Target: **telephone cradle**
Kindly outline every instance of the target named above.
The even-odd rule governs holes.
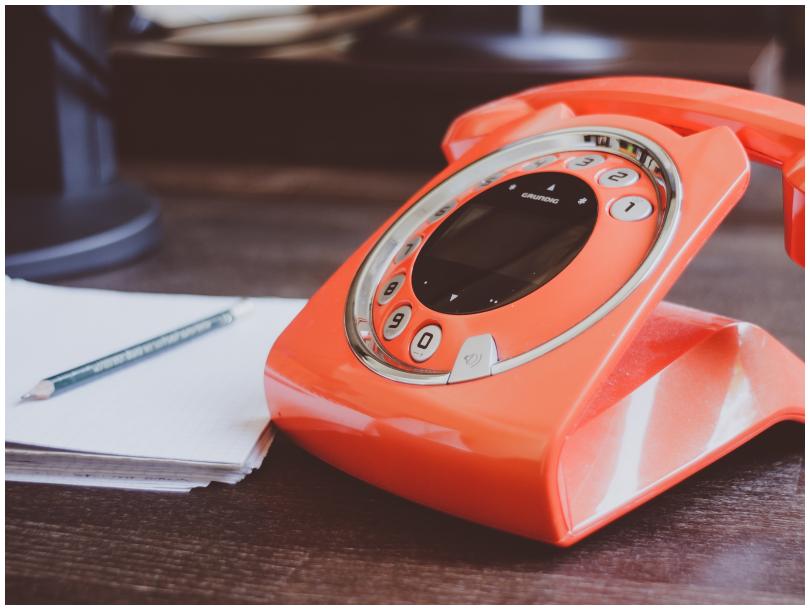
[[[752,159],[782,168],[786,250],[795,263],[804,264],[804,109],[799,104],[729,87],[679,79],[619,77],[570,82],[537,88],[469,110],[451,125],[443,144],[449,165],[402,206],[331,277],[272,346],[265,368],[265,390],[273,422],[305,449],[343,471],[415,502],[482,524],[561,546],[571,545],[711,463],[781,420],[804,422],[804,362],[756,325],[662,301],[667,291],[746,190]]]

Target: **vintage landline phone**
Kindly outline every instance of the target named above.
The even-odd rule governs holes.
[[[763,330],[750,324],[661,301],[667,291],[744,192],[750,176],[749,159],[780,167],[783,173],[785,241],[790,258],[804,265],[804,106],[732,87],[677,79],[624,77],[576,81],[537,88],[472,109],[454,121],[442,143],[449,165],[419,191],[338,269],[276,342],[267,360],[264,383],[273,421],[304,448],[346,472],[409,499],[476,522],[559,545],[569,545],[687,477],[780,420],[804,421],[804,363]]]

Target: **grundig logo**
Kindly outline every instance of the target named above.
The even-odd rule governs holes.
[[[529,192],[523,192],[521,197],[553,204],[558,204],[560,200],[557,198],[550,197],[545,195],[541,195]]]

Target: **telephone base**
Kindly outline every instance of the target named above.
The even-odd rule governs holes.
[[[804,422],[804,362],[761,328],[751,324],[665,302],[660,303],[617,366],[589,402],[581,418],[563,443],[558,466],[559,491],[567,532],[555,543],[569,545],[693,474],[781,420]]]

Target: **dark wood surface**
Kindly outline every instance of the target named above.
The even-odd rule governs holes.
[[[8,602],[430,602],[801,603],[804,599],[804,427],[782,423],[673,489],[569,549],[557,549],[452,518],[387,494],[329,467],[280,436],[262,467],[236,486],[216,485],[184,495],[159,494],[22,484],[6,484],[6,598]],[[162,197],[166,235],[160,251],[126,267],[59,282],[63,285],[190,293],[309,296],[351,251],[428,175],[423,173],[370,172],[313,168],[129,165],[129,174],[146,182]],[[746,200],[712,239],[672,292],[669,299],[757,322],[803,356],[804,316],[803,274],[782,252],[777,183],[772,173],[758,171]]]

